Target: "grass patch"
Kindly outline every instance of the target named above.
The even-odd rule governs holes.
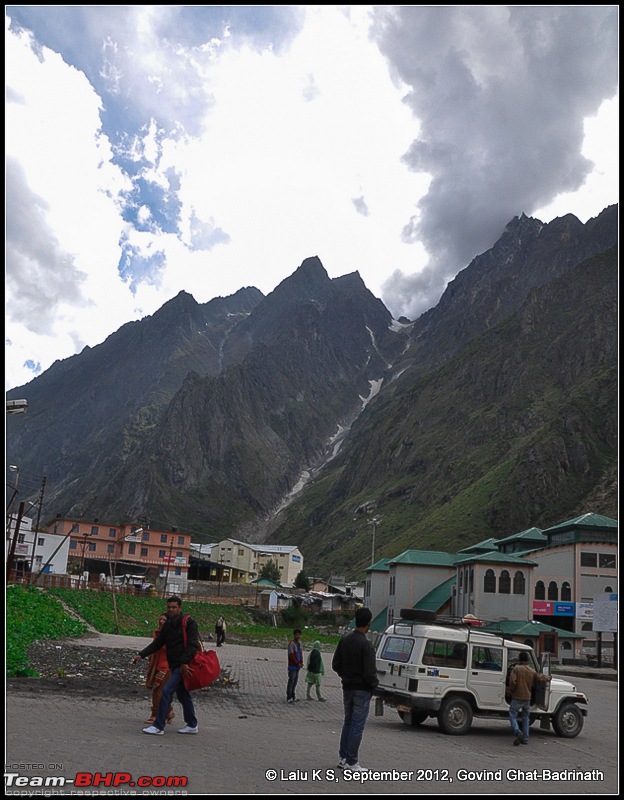
[[[28,648],[33,641],[43,639],[56,639],[83,635],[88,628],[81,622],[71,618],[56,599],[34,587],[26,587],[11,585],[6,590],[6,676],[30,676],[35,677],[39,674],[29,666],[27,655]]]

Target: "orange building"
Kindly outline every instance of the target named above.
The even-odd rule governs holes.
[[[96,520],[92,522],[67,518],[57,518],[48,523],[48,529],[62,535],[70,535],[68,561],[79,562],[82,570],[105,572],[108,576],[110,568],[102,569],[104,563],[116,565],[115,574],[121,574],[120,566],[127,567],[122,571],[128,573],[134,565],[141,567],[147,577],[186,581],[188,576],[191,534],[179,532],[175,527],[167,532],[132,523],[113,525]]]

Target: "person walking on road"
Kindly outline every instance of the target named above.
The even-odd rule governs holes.
[[[227,627],[223,615],[220,615],[215,625],[216,643],[216,647],[221,647],[225,640],[225,636]]]
[[[343,690],[344,719],[340,742],[339,759],[338,768],[356,771],[366,771],[359,763],[359,751],[368,714],[373,691],[378,684],[375,651],[366,636],[370,628],[372,617],[371,609],[361,608],[356,611],[355,620],[355,630],[341,639],[338,644],[332,660],[332,669],[340,676]]]
[[[508,686],[511,697],[509,712],[509,717],[514,737],[513,745],[527,745],[529,737],[529,714],[532,688],[536,682],[547,682],[551,680],[551,676],[539,675],[529,664],[529,656],[528,651],[520,651],[518,662],[511,671]],[[518,717],[519,713],[521,717],[521,728],[518,724]]]
[[[164,684],[166,683],[171,675],[166,654],[166,647],[162,647],[160,650],[150,656],[148,662],[145,686],[152,689],[151,710],[151,714],[149,719],[145,720],[145,725],[152,725],[156,718]],[[154,631],[153,638],[157,637],[168,618],[166,612],[159,616],[157,629]],[[175,715],[173,708],[170,708],[167,718],[167,724],[171,723]]]
[[[183,707],[185,726],[177,731],[182,734],[198,734],[198,724],[190,692],[184,687],[183,676],[191,674],[189,663],[199,647],[199,637],[197,624],[191,616],[186,614],[186,647],[184,639],[182,602],[179,597],[173,596],[167,599],[167,620],[154,640],[133,659],[133,664],[165,647],[171,675],[163,687],[157,714],[153,724],[143,729],[144,733],[151,735],[163,735],[174,693]]]
[[[313,687],[315,687],[318,700],[325,703],[325,699],[321,695],[321,677],[325,672],[324,665],[320,648],[320,641],[316,640],[313,644],[307,662],[307,673],[306,677],[307,689],[306,700],[312,700],[311,693]]]
[[[287,651],[288,657],[288,672],[287,695],[287,703],[293,703],[298,702],[295,695],[300,670],[304,665],[302,647],[300,641],[302,633],[300,629],[293,630],[293,639],[289,642]]]

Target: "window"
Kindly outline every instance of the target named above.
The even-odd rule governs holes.
[[[18,543],[20,544],[24,544],[25,542],[25,534],[18,534]]]
[[[176,567],[174,571],[175,575],[179,576],[180,574],[181,576],[181,569],[180,567]]]
[[[603,569],[616,569],[616,561],[615,554],[601,553],[599,555],[599,567]]]
[[[241,556],[245,555],[244,554],[244,550],[243,548],[239,548],[238,553]]]
[[[109,531],[109,537],[114,538],[116,537],[116,529],[114,528],[110,528]]]
[[[107,552],[110,554],[114,553],[115,547],[114,543],[109,543],[107,546]]]
[[[474,591],[474,568],[471,567],[469,571],[469,592],[471,595]]]
[[[410,658],[414,643],[414,639],[390,636],[385,641],[381,657],[383,659],[407,663]]]
[[[471,669],[494,671],[502,671],[503,656],[503,652],[502,648],[483,646],[473,646],[472,650],[471,665]]]
[[[178,545],[183,545],[184,543],[184,536],[178,536]]]
[[[164,558],[165,556],[165,550],[159,550],[159,558]]]
[[[167,541],[167,535],[165,534],[161,534],[160,538],[160,542],[162,543],[166,543]]]
[[[148,531],[143,531],[142,536],[143,541],[149,541],[150,536]]]
[[[535,600],[545,600],[545,586],[544,582],[540,580],[536,582],[535,587]]]
[[[44,537],[39,537],[37,546],[41,547],[44,546],[45,542],[45,541]]]
[[[519,570],[514,574],[513,587],[513,595],[525,595],[526,590],[525,585],[525,578],[523,573]]]
[[[581,631],[592,631],[593,629],[593,623],[590,621],[584,621],[582,622],[581,623]]]
[[[580,559],[581,566],[588,567],[597,567],[597,553],[585,552],[581,552]]]
[[[494,571],[492,569],[488,569],[485,574],[484,579],[484,593],[496,593],[496,580]]]
[[[92,526],[91,529],[91,535],[96,536],[99,534],[99,528],[96,526]]]
[[[558,600],[558,584],[554,581],[550,581],[548,588],[548,600],[554,600],[554,601]]]
[[[568,581],[563,581],[561,589],[561,601],[571,601],[571,587]]]
[[[466,667],[467,644],[460,642],[454,642],[441,640],[429,639],[426,644],[423,656],[422,663],[428,665],[462,668]]]
[[[128,552],[130,555],[134,555],[136,551],[136,544],[134,543],[129,543],[128,548]]]
[[[142,547],[141,550],[141,557],[147,557],[148,553],[148,548],[144,547]]]
[[[70,549],[77,549],[77,542],[73,540],[70,540]]]
[[[607,593],[613,593],[613,589],[611,586],[607,586],[604,588],[604,592]]]
[[[89,545],[89,551],[93,552],[94,551],[96,550],[96,543],[94,542],[90,542]]]
[[[176,551],[176,557],[180,558],[183,557],[183,553],[180,551]]]
[[[510,594],[511,586],[511,580],[509,572],[506,570],[502,570],[499,579],[499,593],[504,594]]]

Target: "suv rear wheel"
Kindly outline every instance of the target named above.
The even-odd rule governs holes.
[[[473,713],[471,705],[465,698],[459,697],[453,697],[444,701],[438,713],[438,725],[445,734],[454,735],[462,735],[466,733],[470,730],[473,717]]]
[[[406,724],[414,727],[418,726],[424,722],[429,716],[428,712],[424,711],[413,710],[410,712],[399,712],[399,715]]]
[[[560,737],[567,738],[574,738],[579,735],[582,730],[584,722],[583,715],[575,703],[562,703],[555,713],[552,718],[552,724],[556,734]]]

